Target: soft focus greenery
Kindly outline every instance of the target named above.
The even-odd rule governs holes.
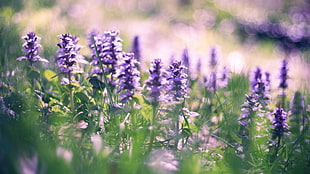
[[[237,28],[242,21],[260,21],[268,19],[285,23],[289,20],[289,9],[307,4],[303,1],[280,1],[263,4],[259,1],[238,0],[234,1],[173,0],[168,2],[163,0],[138,1],[104,0],[79,1],[71,0],[5,0],[0,3],[0,150],[0,173],[159,173],[306,173],[310,171],[309,156],[309,115],[310,90],[309,71],[309,48],[287,53],[277,47],[277,40],[253,38],[239,33]],[[91,65],[83,66],[84,74],[80,75],[80,83],[74,86],[74,111],[70,105],[70,93],[67,86],[61,85],[57,67],[55,59],[59,34],[68,33],[78,36],[82,45],[81,54],[90,61],[90,52],[87,39],[89,33],[93,28],[102,32],[111,29],[120,30],[124,51],[130,51],[132,38],[137,35],[141,38],[142,66],[141,75],[142,85],[149,75],[147,69],[151,60],[155,58],[162,58],[167,68],[171,57],[181,59],[182,49],[188,48],[191,60],[191,83],[190,98],[185,101],[184,108],[188,108],[183,124],[181,138],[185,142],[181,149],[175,149],[173,139],[166,142],[161,128],[167,127],[158,122],[154,129],[156,139],[149,149],[152,105],[143,98],[147,94],[137,95],[127,108],[119,108],[106,102],[106,93],[93,89],[89,81]],[[278,87],[280,62],[284,58],[289,58],[289,87],[285,101],[288,113],[289,133],[283,138],[281,147],[276,158],[269,153],[268,142],[256,141],[251,150],[251,157],[244,160],[238,148],[241,142],[238,119],[241,113],[241,106],[245,99],[245,95],[250,93],[249,79],[254,66],[261,66],[265,70],[271,72],[272,84],[270,109],[272,112],[281,99]],[[209,48],[214,45],[221,47],[220,66],[227,66],[231,71],[229,83],[214,94],[206,89],[203,84],[203,77],[209,73]],[[34,67],[29,67],[26,62],[15,60],[23,54],[21,37],[32,30],[41,38],[42,48],[39,55],[49,60],[49,63],[36,63]],[[296,93],[304,97],[305,108],[302,113],[294,115],[289,109],[290,103]],[[178,113],[168,112],[170,106],[164,105],[158,110],[161,117],[178,117]],[[202,71],[198,73],[196,68],[199,57],[202,61]],[[252,130],[254,135],[261,135],[264,130]],[[294,118],[305,118],[304,122],[294,122]],[[80,126],[87,123],[87,129]],[[271,137],[271,132],[264,136]],[[265,121],[271,123],[266,116]],[[190,143],[190,139],[197,140]]]

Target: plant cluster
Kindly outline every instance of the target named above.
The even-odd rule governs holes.
[[[295,172],[304,173],[309,171],[309,111],[306,107],[307,98],[300,91],[295,91],[291,101],[287,92],[289,88],[288,80],[289,76],[288,60],[283,60],[280,72],[280,83],[281,95],[272,97],[271,92],[279,89],[271,89],[271,74],[258,67],[254,70],[251,80],[244,74],[231,73],[225,66],[221,72],[219,47],[211,47],[209,65],[210,73],[201,75],[201,63],[197,64],[197,72],[190,72],[190,59],[187,48],[183,50],[182,60],[173,60],[166,66],[160,58],[153,59],[147,72],[143,72],[139,63],[143,61],[138,36],[134,38],[132,52],[125,52],[122,47],[122,41],[118,31],[108,31],[101,33],[94,31],[89,34],[88,45],[92,55],[80,55],[79,51],[82,47],[78,44],[79,38],[67,33],[59,36],[60,40],[55,57],[58,70],[46,68],[47,59],[39,57],[39,37],[32,31],[25,36],[24,55],[16,60],[28,60],[27,68],[21,69],[19,75],[26,79],[21,83],[17,80],[0,82],[1,91],[0,100],[0,142],[3,148],[0,152],[1,173],[154,173],[291,173]]]

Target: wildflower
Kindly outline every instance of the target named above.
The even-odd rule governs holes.
[[[197,63],[196,68],[197,74],[199,74],[200,76],[201,70],[202,65],[201,58],[199,58]]]
[[[98,37],[99,36],[99,32],[97,30],[93,30],[89,33],[88,38],[88,45],[91,50],[92,48],[92,56],[96,55],[96,51],[97,50],[93,49],[93,45],[95,42],[95,37]]]
[[[265,79],[263,78],[263,74],[261,69],[258,66],[254,72],[254,75],[251,82],[251,89],[252,93],[254,93],[258,95],[258,99],[259,101],[264,107],[267,106],[270,96],[269,97],[269,92],[270,78],[269,73],[265,73]]]
[[[211,48],[210,53],[210,61],[209,63],[212,68],[215,68],[217,66],[218,62],[218,56],[219,58],[218,52],[218,48],[214,46],[214,47]]]
[[[132,97],[137,89],[140,87],[140,73],[137,69],[136,64],[138,64],[138,62],[134,59],[134,55],[131,53],[125,53],[127,54],[123,54],[123,56],[119,63],[119,67],[116,71],[115,77],[119,78],[118,79],[116,83],[118,84],[118,88],[119,88],[117,92],[119,92],[123,91],[120,96],[121,100],[122,103],[126,103],[131,100],[132,100]]]
[[[24,56],[20,57],[15,60],[17,60],[21,61],[22,60],[28,60],[29,64],[31,65],[36,61],[48,62],[49,61],[45,59],[40,57],[38,54],[39,49],[41,46],[38,42],[39,39],[40,41],[40,37],[36,36],[37,35],[33,32],[29,32],[28,34],[22,37],[22,38],[27,41],[23,44],[24,49],[22,50],[27,54]]]
[[[181,65],[181,61],[179,61],[175,60],[169,67],[167,71],[166,78],[166,82],[165,84],[167,92],[167,100],[169,101],[173,100],[174,101],[181,101],[188,97],[187,92],[188,94],[188,85],[187,74],[183,72],[186,68],[185,67]]]
[[[96,52],[95,45],[94,45],[96,41],[96,39],[94,38],[100,37],[99,32],[97,30],[93,30],[89,32],[88,37],[88,41],[87,39],[88,46],[91,50],[91,57],[94,58],[95,58],[97,54]]]
[[[162,64],[161,59],[155,59],[152,63],[150,68],[149,71],[150,75],[147,81],[146,80],[147,89],[150,91],[149,96],[150,100],[154,103],[157,103],[161,94],[162,82],[162,78],[161,80],[162,72],[161,73]]]
[[[75,36],[73,36],[69,34],[63,34],[61,35],[60,36],[61,42],[60,42],[56,45],[60,48],[56,51],[58,52],[57,61],[58,66],[63,73],[68,73],[69,75],[70,76],[75,73],[79,71],[79,68],[77,64],[80,61],[81,57],[78,53],[81,47],[78,43],[79,39]],[[71,80],[69,77],[69,82],[71,82]]]
[[[266,90],[264,91],[270,92],[270,87],[271,83],[270,78],[270,73],[269,72],[265,72],[265,88]]]
[[[217,89],[217,73],[213,71],[213,72],[210,73],[210,77],[208,83],[206,84],[209,89],[211,89],[212,92],[215,93]]]
[[[241,126],[245,126],[251,123],[252,116],[254,112],[258,111],[261,107],[261,106],[258,102],[258,95],[253,93],[250,95],[246,95],[246,101],[240,106],[242,107],[241,112],[242,110],[241,119],[240,117],[239,122]]]
[[[254,72],[254,75],[251,81],[251,88],[253,93],[259,93],[261,90],[263,84],[262,83],[262,72],[260,68],[258,66]]]
[[[92,64],[97,67],[101,63],[105,66],[103,71],[109,74],[115,74],[117,61],[121,56],[122,52],[122,45],[121,40],[118,35],[119,33],[116,31],[107,31],[102,35],[97,34],[97,35],[93,37],[94,41],[91,45],[92,53],[92,58],[93,56]]]
[[[282,108],[275,108],[273,124],[273,128],[272,133],[274,138],[277,137],[281,137],[285,131],[286,132],[288,130],[288,126],[286,122],[287,114]]]
[[[184,65],[188,70],[190,65],[188,64],[190,64],[189,61],[188,49],[186,47],[183,51],[182,58],[183,65]]]
[[[288,64],[287,60],[283,60],[282,62],[282,66],[280,72],[280,81],[279,88],[282,88],[284,91],[288,86],[287,82],[288,76],[288,69],[287,64]]]
[[[227,67],[224,67],[222,71],[221,75],[219,79],[220,83],[219,82],[219,87],[224,88],[226,85],[227,87],[227,85],[229,81],[230,76],[229,75],[229,69],[228,71]]]
[[[131,50],[132,53],[134,53],[134,57],[139,63],[141,58],[140,44],[139,40],[139,36],[135,36],[133,42]]]

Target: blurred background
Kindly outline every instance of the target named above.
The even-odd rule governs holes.
[[[259,66],[265,70],[270,71],[274,80],[278,80],[281,62],[284,58],[289,59],[290,89],[304,87],[309,90],[310,80],[310,2],[306,0],[275,0],[271,1],[259,0],[172,0],[74,0],[1,0],[0,5],[0,60],[1,78],[12,72],[16,63],[16,58],[22,55],[22,36],[33,30],[41,39],[42,48],[40,55],[53,63],[59,40],[56,35],[67,33],[80,37],[80,44],[84,46],[80,53],[86,57],[90,55],[87,38],[92,29],[101,32],[108,30],[119,30],[123,43],[123,51],[130,51],[134,36],[139,36],[143,69],[148,68],[150,60],[157,58],[161,58],[168,64],[171,58],[180,59],[184,49],[188,49],[190,60],[190,68],[192,72],[196,72],[197,62],[201,61],[203,67],[208,67],[211,47],[216,46],[220,49],[220,62],[222,66],[227,66],[232,72],[241,73],[249,73],[254,67]],[[202,68],[204,72],[209,68]]]

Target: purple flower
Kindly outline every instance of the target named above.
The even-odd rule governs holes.
[[[183,64],[188,70],[190,65],[189,61],[189,57],[188,50],[186,47],[183,51],[182,58],[182,59]]]
[[[48,62],[49,61],[45,59],[40,57],[38,54],[38,51],[41,46],[38,42],[39,39],[40,41],[40,37],[36,36],[37,35],[33,32],[31,32],[26,35],[22,37],[22,38],[27,41],[23,44],[24,49],[22,50],[27,54],[24,56],[20,57],[15,60],[17,60],[21,61],[22,60],[28,60],[29,64],[31,65],[36,61]]]
[[[107,31],[102,35],[97,34],[99,33],[93,33],[93,44],[91,44],[92,54],[93,59],[91,63],[95,66],[101,65],[100,64],[99,59],[101,62],[104,66],[104,71],[109,74],[115,74],[117,61],[122,55],[122,45],[121,41],[122,41],[118,35],[119,35],[118,31]]]
[[[77,64],[80,61],[81,57],[78,53],[81,47],[78,43],[79,39],[75,36],[73,36],[69,34],[63,34],[61,35],[60,36],[61,42],[60,42],[56,45],[60,48],[57,51],[58,55],[57,56],[57,60],[58,66],[63,73],[68,73],[73,74],[80,70]]]
[[[265,78],[263,78],[263,74],[261,69],[258,66],[254,72],[254,73],[253,77],[251,81],[251,89],[252,93],[254,93],[258,95],[258,99],[260,103],[264,106],[267,106],[267,104],[269,100],[270,97],[269,96],[270,77],[269,73],[265,73]]]
[[[227,67],[224,67],[223,69],[220,77],[219,80],[220,84],[219,82],[219,87],[223,88],[226,87],[229,81],[230,77],[230,72]]]
[[[135,36],[133,42],[131,50],[132,53],[134,53],[134,57],[139,63],[141,58],[140,44],[139,40],[139,36]]]
[[[115,76],[117,79],[116,83],[118,84],[118,93],[121,92],[120,97],[121,103],[126,103],[131,100],[134,94],[140,86],[140,73],[137,69],[137,65],[138,63],[136,59],[134,59],[134,57],[133,53],[126,53],[125,55],[124,53],[122,59],[119,60],[118,69],[116,69],[116,73]]]
[[[151,66],[149,70],[150,75],[147,81],[146,82],[147,88],[149,92],[149,98],[152,102],[153,103],[158,103],[160,95],[161,95],[161,91],[163,83],[162,80],[162,71],[161,73],[162,64],[161,59],[155,59],[151,64]]]
[[[285,131],[286,132],[288,130],[288,126],[286,122],[287,114],[282,108],[275,108],[274,117],[274,119],[272,123],[273,125],[273,129],[272,131],[273,137],[281,137]]]
[[[199,75],[201,73],[201,69],[202,65],[201,58],[199,58],[196,66],[196,70]]]
[[[270,92],[270,87],[271,83],[270,78],[270,73],[269,72],[265,72],[265,85],[266,91]]]
[[[250,95],[246,95],[246,101],[241,105],[242,109],[241,108],[242,113],[239,119],[239,122],[241,126],[245,126],[249,124],[253,118],[252,118],[255,112],[259,110],[261,107],[259,102],[258,101],[258,95],[253,93]]]
[[[211,48],[210,53],[210,61],[209,63],[212,68],[215,68],[217,66],[218,62],[218,56],[219,58],[218,52],[218,48],[215,46]]]
[[[185,67],[181,65],[181,61],[179,61],[175,60],[169,67],[167,71],[166,77],[166,81],[165,85],[167,92],[167,100],[170,101],[172,100],[177,102],[182,101],[186,98],[188,98],[188,94],[187,96],[188,90],[188,83],[187,74],[183,71],[186,69]]]
[[[217,73],[214,71],[213,70],[210,74],[209,81],[207,81],[206,87],[210,89],[209,90],[213,92],[214,93],[216,92],[217,88]]]
[[[287,82],[288,76],[288,69],[287,64],[288,64],[287,60],[283,60],[282,62],[282,66],[280,72],[280,81],[279,88],[282,88],[283,90],[287,88],[288,86]]]
[[[88,35],[88,47],[90,48],[92,52],[91,54],[92,58],[96,57],[96,50],[94,46],[95,40],[96,42],[95,38],[98,37],[99,37],[99,32],[96,30],[92,30]]]
[[[258,66],[254,72],[254,75],[251,81],[251,86],[252,92],[257,93],[260,91],[261,91],[262,86],[263,88],[262,84],[263,86],[262,79],[262,72],[260,68]]]

